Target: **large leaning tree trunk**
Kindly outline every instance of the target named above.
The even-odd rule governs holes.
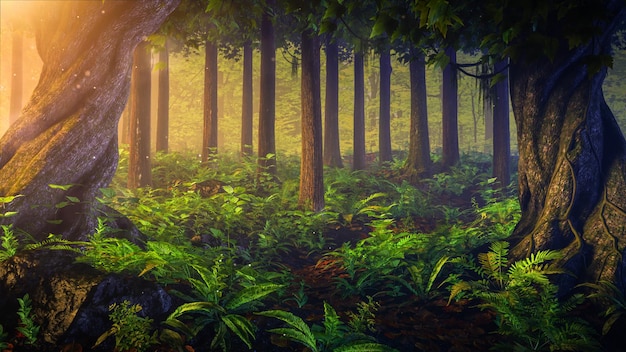
[[[133,50],[142,39],[156,30],[177,4],[177,0],[165,1],[54,1],[38,3],[31,11],[38,49],[43,65],[39,82],[18,121],[10,127],[0,141],[0,197],[20,195],[2,209],[18,212],[15,216],[2,219],[3,223],[10,223],[40,240],[53,233],[72,239],[84,238],[93,228],[99,215],[95,198],[99,193],[99,189],[108,185],[116,169],[118,159],[117,124],[129,94],[130,74]],[[68,191],[48,185],[73,185]]]
[[[564,275],[560,283],[562,290],[566,290],[577,282],[611,280],[623,291],[626,287],[626,163],[626,141],[603,97],[602,86],[607,68],[591,71],[586,63],[609,53],[611,36],[618,17],[624,15],[624,5],[617,1],[610,1],[616,8],[608,8],[611,18],[605,22],[597,22],[602,34],[586,44],[570,50],[566,41],[561,41],[554,57],[531,60],[516,59],[510,65],[510,81],[512,104],[518,131],[519,159],[519,195],[522,217],[513,235],[514,245],[513,256],[523,257],[536,250],[551,249],[563,250],[565,257],[562,264],[576,276]]]

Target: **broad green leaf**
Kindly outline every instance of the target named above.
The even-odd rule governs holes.
[[[221,317],[221,318],[225,325],[241,339],[248,347],[248,348],[252,349],[252,343],[251,339],[255,336],[254,331],[255,327],[254,324],[241,315],[235,314],[229,314]]]
[[[66,191],[70,189],[72,187],[76,185],[74,184],[61,185],[53,184],[48,184],[49,187],[53,189],[60,189]]]
[[[245,304],[262,298],[270,294],[283,287],[282,285],[270,283],[264,283],[244,288],[237,293],[224,307],[229,310],[235,309]]]

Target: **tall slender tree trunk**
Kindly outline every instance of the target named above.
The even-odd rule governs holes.
[[[241,155],[245,157],[252,155],[253,151],[253,71],[253,55],[252,47],[250,42],[246,42],[243,47],[243,76],[242,99],[242,121],[241,144]]]
[[[202,162],[205,163],[209,161],[211,155],[217,153],[218,141],[218,103],[217,99],[218,73],[218,67],[217,62],[218,58],[218,54],[216,45],[210,41],[206,39],[205,44],[204,88],[203,121],[204,121],[203,130]]]
[[[450,60],[449,64],[443,69],[442,82],[442,164],[444,168],[448,168],[458,163],[459,159],[458,124],[458,75],[456,65],[456,50],[452,47],[448,47],[445,51]]]
[[[534,251],[546,249],[561,249],[565,256],[561,264],[574,275],[563,275],[559,283],[565,290],[580,282],[612,281],[623,293],[626,289],[626,171],[626,140],[604,99],[602,88],[607,69],[590,72],[587,63],[589,58],[610,53],[611,39],[616,25],[626,16],[623,1],[605,2],[607,18],[597,23],[599,30],[593,41],[571,50],[566,39],[559,41],[554,57],[534,60],[517,59],[512,61],[509,70],[512,105],[518,132],[519,164],[519,194],[522,217],[511,239],[515,245],[510,253],[515,257],[523,257]]]
[[[274,28],[270,14],[267,10],[262,16],[261,27],[261,64],[260,91],[260,101],[259,122],[258,141],[259,145],[258,150],[259,163],[260,171],[275,174],[276,170],[276,160],[275,156],[276,152],[275,141],[275,74],[276,70],[275,57],[275,47]],[[273,2],[270,0],[268,6],[272,6]],[[273,156],[269,158],[266,156]]]
[[[321,211],[324,207],[323,159],[322,148],[322,127],[320,81],[320,51],[319,38],[311,30],[303,31],[301,38],[302,58],[301,62],[302,68],[301,84],[302,142],[302,154],[300,174],[299,205],[303,207],[315,211]]]
[[[167,42],[159,53],[159,60],[162,65],[159,72],[158,79],[158,98],[157,115],[156,138],[156,152],[168,153],[169,127],[169,56]]]
[[[336,42],[332,38],[328,38],[325,47],[326,59],[326,77],[325,100],[324,125],[324,164],[331,167],[343,167],[343,165],[340,148],[339,123],[338,115],[339,107],[339,77],[338,54],[338,47]]]
[[[43,65],[39,82],[20,117],[6,132],[0,140],[0,196],[23,195],[4,205],[6,210],[17,212],[15,216],[0,219],[3,224],[9,223],[33,236],[37,240],[44,240],[50,232],[70,239],[86,239],[95,227],[102,207],[96,200],[100,189],[108,186],[115,172],[118,159],[117,136],[117,122],[128,98],[133,50],[142,38],[154,32],[177,5],[179,1],[76,1],[44,2],[26,12],[33,17],[37,46]],[[68,200],[68,196],[76,197],[80,202],[60,209],[54,206]],[[74,185],[67,190],[50,188],[49,184]]]
[[[366,168],[365,147],[365,112],[364,89],[364,56],[363,52],[355,51],[354,56],[354,95],[353,136],[353,170],[361,170]]]
[[[506,76],[494,86],[495,96],[493,110],[493,176],[496,177],[497,187],[504,188],[508,186],[510,182],[510,135],[509,112],[509,89],[508,70],[506,70],[508,62],[504,60],[496,63],[494,68],[495,72],[501,72]]]
[[[380,92],[379,115],[379,160],[381,163],[390,162],[392,159],[391,136],[390,124],[391,122],[390,108],[391,102],[391,77],[392,71],[391,60],[391,56],[388,49],[385,52],[381,53],[379,60],[380,66]]]
[[[409,62],[410,78],[410,90],[411,104],[410,123],[409,150],[405,168],[405,172],[412,182],[416,182],[419,177],[427,176],[430,172],[432,162],[430,155],[430,143],[428,123],[426,80],[425,59],[423,53],[415,53],[414,58]]]
[[[152,183],[151,176],[150,141],[151,131],[151,59],[149,43],[145,41],[138,45],[133,54],[133,66],[131,82],[130,105],[130,146],[129,153],[128,186],[130,189],[148,186]]]
[[[9,124],[13,124],[19,116],[22,108],[23,84],[24,75],[23,74],[23,31],[20,29],[14,29],[12,33],[11,60],[11,89],[9,117]]]

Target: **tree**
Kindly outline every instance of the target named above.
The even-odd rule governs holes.
[[[217,152],[218,120],[218,68],[217,62],[218,58],[218,51],[215,43],[208,39],[205,42],[204,92],[203,127],[203,144],[201,156],[203,164],[209,161],[209,156]]]
[[[243,48],[243,76],[242,99],[242,122],[241,145],[241,152],[242,156],[248,156],[252,155],[253,134],[253,56],[252,47],[250,42],[245,42]]]
[[[441,95],[442,111],[442,163],[444,168],[448,168],[456,164],[459,160],[458,127],[458,80],[456,64],[456,50],[452,47],[447,47],[444,52],[449,59],[449,63],[444,67],[442,75]]]
[[[392,161],[391,139],[390,122],[391,118],[390,114],[391,96],[391,75],[392,71],[391,62],[391,57],[388,47],[381,52],[379,57],[380,71],[380,92],[379,115],[379,161],[382,163]]]
[[[275,168],[276,164],[275,155],[276,151],[275,142],[275,72],[276,68],[275,63],[275,54],[276,50],[275,45],[274,28],[270,11],[273,4],[272,0],[268,1],[268,7],[262,15],[261,26],[261,56],[260,99],[258,141],[258,151],[259,165],[262,170],[271,174],[276,172]],[[269,158],[266,156],[275,156]]]
[[[129,93],[132,54],[135,47],[144,37],[155,31],[177,5],[177,1],[68,1],[64,2],[41,2],[27,12],[32,16],[37,45],[43,64],[40,80],[19,120],[9,128],[0,141],[0,197],[21,195],[4,206],[17,214],[3,218],[2,223],[10,223],[39,240],[44,240],[50,232],[74,239],[86,239],[95,226],[98,206],[95,200],[100,188],[108,185],[116,169],[118,156],[117,139],[117,123]],[[68,205],[59,209],[54,205]],[[65,187],[50,187],[51,184]]]
[[[159,52],[159,63],[160,63],[158,79],[158,96],[157,115],[156,138],[156,152],[168,153],[169,125],[169,55],[169,50],[166,42],[163,47]]]
[[[353,130],[353,161],[352,170],[361,170],[366,168],[365,147],[365,112],[364,89],[364,53],[355,48],[354,57],[354,101]]]
[[[495,64],[494,71],[503,75],[503,78],[496,83],[494,88],[495,96],[493,102],[493,175],[496,179],[496,186],[501,189],[508,186],[510,182],[510,137],[509,114],[509,84],[508,75],[506,69],[508,65],[508,60],[501,60]]]
[[[130,93],[129,110],[130,124],[128,182],[128,187],[132,189],[140,187],[145,187],[151,185],[151,160],[150,156],[151,138],[151,60],[150,46],[147,41],[143,41],[135,49],[133,55],[133,60]]]
[[[24,34],[22,30],[14,26],[12,34],[11,61],[11,91],[9,117],[9,123],[13,124],[18,117],[22,108],[23,82],[23,69],[22,65],[23,59],[23,38]]]
[[[324,123],[324,145],[323,149],[324,157],[324,164],[331,167],[343,167],[343,165],[340,148],[339,127],[339,121],[338,117],[339,113],[339,49],[336,39],[328,35],[325,46],[326,62],[326,79],[325,100]]]
[[[324,206],[323,166],[322,143],[322,127],[320,85],[320,60],[319,37],[310,29],[302,31],[301,50],[302,54],[301,101],[302,156],[300,174],[299,205],[317,212],[322,210]]]
[[[428,123],[425,59],[424,55],[419,49],[411,48],[413,54],[409,62],[410,82],[410,97],[411,101],[409,145],[409,150],[406,163],[404,167],[404,172],[413,183],[420,177],[428,174],[432,163],[430,155],[430,144]]]

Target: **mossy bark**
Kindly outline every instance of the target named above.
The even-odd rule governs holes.
[[[74,1],[38,3],[30,12],[43,65],[39,82],[21,115],[0,140],[0,196],[22,195],[4,206],[4,210],[17,211],[17,215],[1,220],[29,233],[37,239],[43,239],[51,232],[69,238],[82,238],[93,229],[98,214],[94,204],[100,188],[108,185],[116,169],[118,157],[117,140],[117,123],[128,97],[133,48],[145,37],[155,31],[176,6],[178,0],[165,1]],[[68,191],[52,188],[48,184],[73,185]],[[69,195],[80,202],[60,208]]]
[[[603,97],[602,84],[606,74],[606,68],[591,73],[588,64],[590,58],[609,53],[613,22],[606,22],[603,28],[605,34],[586,45],[571,50],[563,40],[554,58],[529,61],[519,60],[511,62],[510,71],[512,104],[518,129],[519,161],[519,193],[522,215],[513,237],[515,246],[512,252],[518,259],[538,250],[557,249],[564,251],[563,265],[575,276],[564,275],[560,281],[561,288],[566,290],[579,282],[605,279],[614,281],[623,291],[626,287],[625,267],[626,218],[626,141]]]

